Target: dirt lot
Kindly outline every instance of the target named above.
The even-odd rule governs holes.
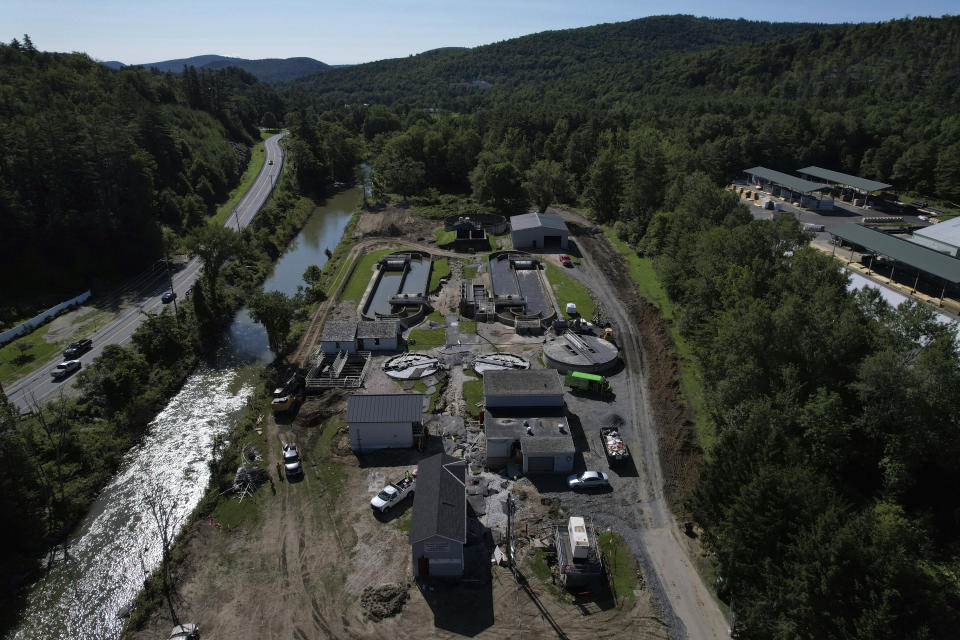
[[[625,367],[609,377],[616,396],[606,401],[568,394],[571,429],[580,450],[576,467],[609,470],[613,491],[581,495],[567,490],[562,478],[544,477],[516,481],[484,471],[486,513],[476,521],[466,548],[474,559],[467,580],[457,585],[414,585],[408,536],[412,499],[382,517],[372,514],[368,501],[388,481],[400,477],[425,455],[442,449],[469,459],[476,459],[479,426],[464,421],[463,368],[472,352],[505,348],[538,366],[540,336],[523,337],[501,324],[478,324],[479,336],[448,329],[458,340],[433,352],[445,362],[448,371],[426,382],[428,391],[443,390],[436,407],[443,414],[427,423],[429,436],[425,452],[396,451],[356,457],[336,428],[345,406],[345,394],[337,390],[307,401],[292,420],[265,418],[264,446],[269,470],[280,457],[280,440],[299,442],[307,470],[301,482],[277,482],[274,495],[267,485],[257,493],[255,515],[231,530],[204,520],[193,525],[178,585],[178,611],[182,620],[197,622],[207,638],[278,638],[457,637],[602,638],[727,637],[726,621],[690,561],[698,552],[695,542],[684,536],[670,511],[670,500],[689,485],[697,456],[690,421],[676,402],[675,364],[668,354],[668,335],[653,308],[638,298],[609,243],[576,213],[564,212],[583,255],[583,263],[571,272],[602,302],[617,326]],[[632,605],[614,603],[606,593],[581,600],[563,594],[541,571],[538,579],[533,546],[548,524],[562,522],[568,515],[589,515],[597,525],[621,532],[639,562],[641,578]],[[518,496],[519,566],[531,589],[521,588],[508,570],[489,564],[490,542],[504,529],[503,499],[508,488]],[[618,413],[631,427],[626,436],[634,460],[611,470],[598,445],[602,416]],[[453,276],[434,302],[443,313],[454,310],[463,264],[475,259],[452,260]],[[405,221],[403,209],[361,217],[364,237]],[[170,630],[169,617],[159,610],[145,629],[131,637],[154,640]],[[365,390],[385,393],[402,388],[374,366]],[[421,223],[400,240],[406,247],[432,235],[436,222]],[[331,311],[338,317],[350,313],[342,304]]]

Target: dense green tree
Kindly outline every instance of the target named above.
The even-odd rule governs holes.
[[[239,238],[235,232],[223,225],[211,222],[193,231],[187,238],[185,244],[191,253],[201,258],[204,264],[204,275],[207,281],[207,291],[211,293],[212,303],[216,306],[217,298],[217,280],[224,264],[235,255],[238,249]]]
[[[294,315],[299,305],[299,300],[289,297],[277,290],[256,295],[249,301],[249,310],[251,318],[256,322],[263,325],[267,333],[269,345],[276,358],[280,358],[286,349],[288,336]]]
[[[523,211],[526,207],[526,193],[522,184],[522,177],[520,172],[511,162],[494,162],[485,166],[479,165],[471,177],[474,198],[493,207],[496,211],[505,215],[515,215]]]
[[[562,167],[558,162],[550,160],[542,160],[535,163],[525,174],[526,179],[523,185],[527,192],[530,200],[535,204],[540,212],[545,212],[549,205],[565,197],[567,193],[567,182]]]

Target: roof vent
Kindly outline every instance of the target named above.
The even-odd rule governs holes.
[[[534,433],[533,427],[529,426],[527,426],[526,430],[527,434],[532,436]]]

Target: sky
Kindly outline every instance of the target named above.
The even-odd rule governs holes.
[[[909,17],[960,14],[958,0],[874,0],[870,3],[854,0],[813,0],[785,2],[777,0],[511,0],[362,0],[255,0],[0,0],[0,40],[7,43],[28,33],[35,47],[43,51],[84,52],[96,60],[139,64],[209,54],[255,59],[307,56],[329,64],[350,64],[407,56],[443,46],[476,46],[548,30],[572,28],[658,15],[682,13],[698,16],[778,21],[845,22],[872,22]]]

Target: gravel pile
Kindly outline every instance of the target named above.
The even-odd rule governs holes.
[[[371,586],[366,588],[361,595],[360,604],[365,610],[365,617],[376,622],[399,614],[409,597],[409,583],[399,583],[397,584],[388,584],[375,587]]]

